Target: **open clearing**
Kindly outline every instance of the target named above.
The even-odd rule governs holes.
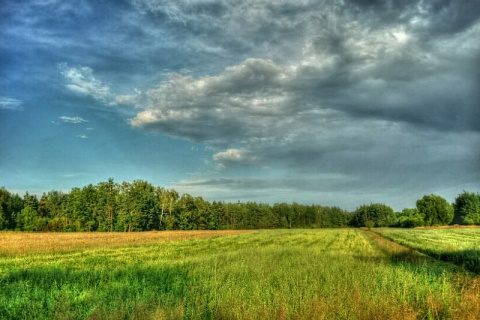
[[[12,319],[264,319],[445,319],[480,319],[480,281],[478,276],[461,270],[453,265],[433,259],[386,240],[374,233],[355,229],[331,229],[327,230],[277,230],[242,233],[232,232],[223,233],[197,232],[176,232],[173,238],[161,238],[168,233],[161,232],[149,234],[39,234],[1,233],[0,282],[0,318]],[[8,241],[18,242],[24,236],[38,237],[30,245],[10,251],[5,248]],[[61,238],[60,244],[73,236],[70,244],[57,251],[41,238]],[[39,250],[30,247],[36,244],[45,245]],[[116,241],[109,237],[124,239]]]

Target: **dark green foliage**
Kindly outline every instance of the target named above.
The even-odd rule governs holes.
[[[137,180],[132,183],[123,182],[121,186],[121,191],[118,204],[119,210],[116,229],[126,231],[139,231],[152,230],[158,227],[158,213],[159,207],[157,203],[158,199],[153,186],[145,181]]]
[[[402,212],[398,214],[397,219],[397,226],[399,227],[408,228],[412,228],[422,226],[426,225],[425,224],[425,215],[420,213],[419,212],[416,208],[411,209],[407,208],[406,208],[402,210]]]
[[[45,224],[42,220],[37,211],[32,207],[28,205],[23,209],[22,209],[20,214],[18,217],[17,222],[17,226],[21,227],[23,231],[41,231]]]
[[[451,223],[454,217],[454,213],[452,205],[443,198],[439,196],[431,194],[433,195],[426,195],[421,199],[417,200],[416,205],[417,209],[419,213],[425,216],[425,225],[429,226],[442,225],[447,225]]]
[[[372,204],[368,205],[363,205],[356,209],[350,221],[350,226],[361,227],[366,226],[366,222],[370,220],[373,222],[373,226],[378,227],[383,227],[392,226],[396,223],[396,218],[394,210],[390,207],[386,205],[382,204]]]
[[[463,193],[458,196],[455,200],[454,207],[454,218],[453,223],[458,224],[480,225],[480,194],[477,194],[464,191]]]
[[[390,206],[382,204],[361,205],[352,214],[338,207],[282,203],[268,204],[252,202],[240,203],[209,202],[200,197],[183,194],[180,198],[177,191],[154,186],[145,181],[137,180],[133,182],[115,183],[111,177],[107,182],[72,189],[69,194],[56,191],[45,192],[40,199],[27,193],[23,198],[11,194],[4,188],[0,188],[0,230],[47,231],[137,231],[160,230],[206,230],[296,228],[328,228],[352,226],[363,227],[368,219],[374,222],[373,227],[385,227],[389,226],[410,227],[447,224],[451,221],[450,214],[453,218],[453,208],[443,198],[436,196],[426,196],[417,202],[417,209],[405,209],[397,215]],[[480,198],[478,194],[464,192],[456,200],[455,211],[462,223],[479,223]]]
[[[8,192],[5,188],[0,188],[0,230],[5,229],[15,229],[17,216],[21,213],[20,212],[24,207],[24,203],[21,197],[17,195],[13,195]]]

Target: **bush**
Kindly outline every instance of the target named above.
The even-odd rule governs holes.
[[[370,220],[366,220],[368,221],[365,221],[365,226],[368,230],[372,230],[370,229],[373,228],[375,224],[374,221]]]

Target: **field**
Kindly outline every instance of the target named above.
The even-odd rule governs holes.
[[[480,228],[434,228],[432,229],[379,229],[379,233],[383,236],[396,242],[442,260],[452,262],[480,275]]]
[[[452,264],[436,260],[386,240],[375,233],[356,229],[332,229],[328,230],[279,230],[236,233],[232,232],[208,232],[172,233],[102,234],[95,233],[61,234],[0,233],[0,319],[6,319],[443,319],[447,318],[468,319],[480,319],[480,280],[477,275],[463,271]]]

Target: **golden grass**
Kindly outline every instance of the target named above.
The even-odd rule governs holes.
[[[122,233],[115,232],[113,233],[89,232],[61,233],[35,233],[13,232],[0,232],[0,256],[10,256],[34,253],[53,253],[68,252],[96,248],[110,248],[153,244],[166,241],[177,241],[225,236],[242,233],[253,232],[250,230],[196,230],[192,231],[161,231]]]

